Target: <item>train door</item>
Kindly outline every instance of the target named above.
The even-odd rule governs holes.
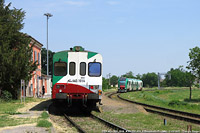
[[[86,69],[87,65],[87,53],[85,52],[70,52],[68,56],[70,57],[68,57],[69,67],[69,81],[74,84],[80,85],[85,87],[86,85],[87,80],[86,77],[87,67]]]
[[[87,63],[88,65],[87,59],[88,61],[87,56],[87,52],[79,52],[78,55],[77,70],[77,76],[78,84],[87,88],[86,83],[87,85],[88,80],[86,75],[87,73]]]
[[[127,91],[131,90],[130,89],[130,81],[128,81],[127,84]]]
[[[133,83],[131,85],[132,89],[131,89],[133,92],[134,88],[134,81],[130,82]]]

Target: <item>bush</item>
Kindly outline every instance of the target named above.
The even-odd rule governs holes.
[[[196,83],[194,86],[194,87],[199,88],[199,83]]]
[[[174,100],[168,103],[170,104],[167,105],[174,107],[186,106],[189,105],[185,102],[177,101],[178,100]]]
[[[1,99],[5,101],[9,101],[12,100],[12,95],[9,91],[5,90],[3,91],[2,92]]]
[[[45,119],[49,118],[49,117],[48,113],[44,111],[41,115],[41,118]]]
[[[50,121],[45,120],[41,120],[37,123],[37,127],[44,127],[48,128],[52,126],[52,123],[48,122]]]

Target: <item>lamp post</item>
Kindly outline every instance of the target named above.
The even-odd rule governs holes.
[[[53,15],[49,13],[47,13],[43,14],[47,17],[47,76],[49,76],[49,64],[48,59],[49,61],[48,56],[48,19],[53,16]]]

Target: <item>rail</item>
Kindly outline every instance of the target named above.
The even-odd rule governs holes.
[[[120,94],[118,94],[115,92],[108,95],[108,97],[112,99],[112,96],[117,94],[117,97],[122,100],[131,103],[139,105],[144,106],[145,110],[149,112],[158,114],[166,116],[177,119],[193,123],[198,124],[200,124],[200,115],[198,114],[186,112],[172,109],[161,107],[153,105],[151,105],[143,103],[130,100],[126,99],[121,97]]]

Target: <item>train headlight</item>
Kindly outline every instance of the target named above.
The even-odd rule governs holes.
[[[92,89],[96,89],[94,90],[99,89],[99,85],[90,85],[89,88]]]
[[[59,92],[60,93],[63,91],[60,89]]]

